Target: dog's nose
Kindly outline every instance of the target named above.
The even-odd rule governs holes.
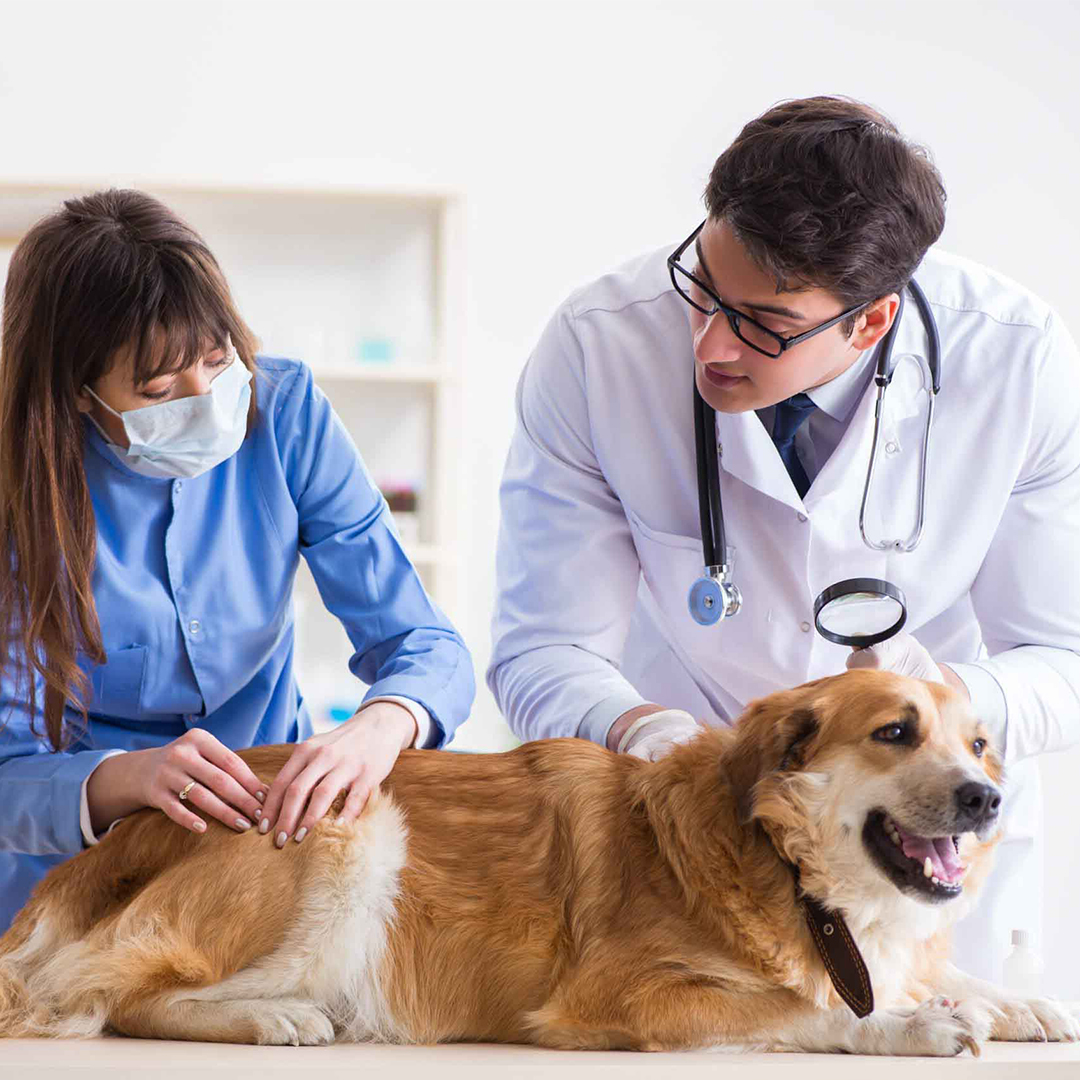
[[[960,819],[964,825],[976,828],[993,820],[998,814],[1001,802],[1001,793],[991,785],[971,780],[957,788],[955,794]]]

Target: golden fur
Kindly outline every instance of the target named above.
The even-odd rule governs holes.
[[[330,813],[303,843],[275,849],[272,836],[234,833],[212,821],[203,836],[181,830],[158,811],[142,810],[44,879],[0,943],[0,1035],[92,1035],[106,1030],[135,1036],[261,1042],[326,1042],[336,1037],[418,1042],[465,1040],[528,1042],[563,1048],[672,1049],[719,1044],[874,1052],[954,1053],[990,1035],[1039,1030],[1064,1039],[1080,1033],[1055,1015],[1056,1029],[1031,1005],[993,1003],[966,1016],[938,1001],[910,1008],[935,994],[989,997],[992,989],[949,969],[947,932],[989,870],[992,844],[965,838],[970,866],[963,899],[934,906],[905,897],[859,851],[850,834],[857,790],[930,790],[965,771],[998,782],[1001,764],[992,751],[976,757],[977,722],[952,690],[898,676],[863,670],[825,679],[754,702],[733,729],[710,729],[654,765],[574,739],[548,740],[492,756],[406,751],[354,826],[338,826]],[[873,976],[878,1011],[867,1021],[855,1021],[834,991],[803,919],[789,862],[798,862],[805,891],[845,914]],[[912,706],[918,713],[919,743],[903,750],[872,739],[872,733]],[[257,774],[269,783],[292,749],[270,745],[241,753]]]

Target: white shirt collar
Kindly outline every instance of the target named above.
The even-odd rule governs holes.
[[[875,349],[864,350],[850,366],[831,380],[806,392],[816,406],[837,421],[844,422],[851,416],[862,397],[871,378],[874,365]]]

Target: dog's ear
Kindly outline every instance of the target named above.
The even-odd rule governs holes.
[[[740,821],[747,824],[754,816],[754,788],[768,774],[797,770],[803,767],[814,737],[819,731],[819,721],[806,696],[797,690],[779,693],[754,702],[737,722],[737,737],[734,745],[724,759],[723,768],[735,796]]]
[[[820,726],[816,715],[812,708],[802,707],[790,713],[782,727],[780,743],[783,748],[783,753],[778,766],[779,771],[802,769],[811,740],[818,732]]]

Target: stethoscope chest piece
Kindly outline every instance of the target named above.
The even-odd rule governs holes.
[[[703,626],[711,626],[739,611],[742,601],[738,587],[727,579],[727,567],[705,567],[705,573],[692,584],[688,597],[689,610],[694,621]]]

